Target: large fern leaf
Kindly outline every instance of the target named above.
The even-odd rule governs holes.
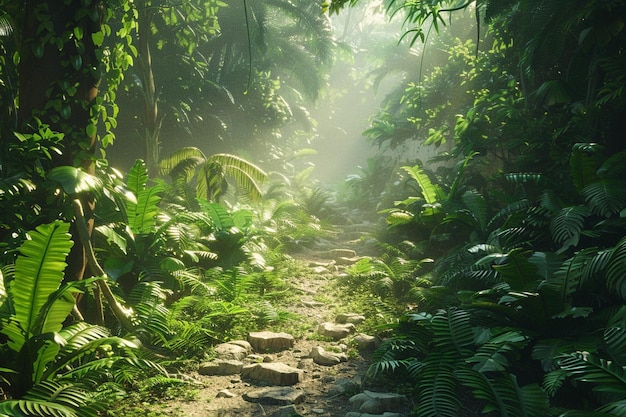
[[[144,161],[140,160],[136,160],[136,161],[128,172],[126,179],[126,184],[129,190],[137,197],[138,193],[146,187],[148,182],[148,174],[146,166]]]
[[[582,190],[585,188],[597,179],[596,171],[600,165],[601,152],[602,148],[600,145],[589,143],[578,143],[573,146],[572,153],[570,157],[570,169],[574,184],[578,190]]]
[[[459,358],[468,357],[471,352],[470,348],[474,342],[474,329],[470,323],[470,315],[468,311],[460,309],[451,309],[447,312],[442,312],[432,317],[430,325],[434,337],[433,342],[437,350],[444,351],[448,351],[452,349],[455,355]]]
[[[479,193],[475,191],[467,191],[462,195],[462,199],[465,205],[470,211],[475,219],[480,231],[485,231],[488,221],[488,208],[487,203],[484,197]]]
[[[585,219],[592,214],[586,206],[580,205],[562,208],[553,219],[550,226],[553,239],[557,244],[562,245],[558,252],[563,252],[572,246],[577,247],[583,228]]]
[[[14,319],[24,332],[24,339],[11,341],[16,345],[12,347],[19,349],[26,339],[35,333],[55,332],[61,329],[62,325],[73,305],[68,308],[65,312],[57,311],[57,315],[52,319],[46,320],[43,328],[36,331],[35,326],[42,308],[46,304],[48,297],[58,289],[64,277],[63,271],[67,265],[65,260],[73,244],[70,239],[69,224],[61,222],[41,225],[36,230],[29,233],[30,239],[25,242],[20,249],[20,254],[16,261],[14,280],[10,283],[8,291],[13,301],[15,312]]]
[[[623,302],[626,302],[626,238],[622,238],[611,252],[606,273],[607,282],[607,286],[611,291],[619,296]]]
[[[546,415],[549,406],[547,396],[543,390],[535,384],[519,387],[515,376],[511,374],[498,374],[492,377],[471,369],[459,368],[455,372],[462,384],[471,388],[476,398],[485,401],[485,407],[482,413],[489,413],[493,412],[497,415],[503,417],[532,417]]]
[[[516,291],[532,290],[536,289],[536,284],[540,277],[537,272],[537,267],[529,261],[530,252],[519,249],[514,249],[508,253],[501,263],[492,267],[498,271],[504,281],[509,284],[511,290]]]
[[[425,417],[454,417],[458,416],[459,404],[457,389],[458,383],[454,371],[454,367],[446,361],[442,361],[432,360],[421,370],[420,374],[422,378],[419,387],[419,394],[417,408],[417,415]]]
[[[591,354],[578,352],[564,357],[559,361],[559,366],[566,371],[576,379],[580,381],[592,384],[594,391],[600,392],[615,393],[623,395],[626,391],[626,367],[614,362],[599,358]]]
[[[159,204],[161,200],[161,194],[164,188],[161,184],[145,188],[139,191],[137,195],[137,204],[128,203],[129,224],[134,234],[148,234],[154,230],[157,215],[160,213]]]
[[[405,166],[401,168],[408,173],[418,184],[422,192],[422,196],[427,204],[432,205],[438,203],[442,203],[447,197],[443,191],[436,185],[432,183],[429,177],[418,165],[413,166]]]
[[[602,179],[589,184],[580,191],[592,211],[600,216],[609,217],[618,213],[626,207],[626,191],[625,182],[620,179]]]

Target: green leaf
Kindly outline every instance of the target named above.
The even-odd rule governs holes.
[[[146,187],[148,182],[148,174],[146,166],[144,161],[140,160],[136,160],[127,175],[126,184],[129,190],[137,197],[138,193]]]
[[[165,189],[162,185],[156,185],[140,190],[137,196],[137,204],[135,205],[128,203],[128,208],[129,224],[133,233],[140,234],[147,234],[155,230],[156,218],[160,211],[158,204],[160,203],[161,199],[160,193]]]
[[[614,362],[599,358],[587,352],[580,352],[563,357],[559,362],[560,367],[570,373],[576,380],[592,384],[593,391],[609,393],[614,393],[622,395],[626,392],[626,367],[620,365]]]
[[[580,191],[593,212],[605,217],[609,217],[619,213],[626,207],[626,182],[620,179],[601,179],[589,184]]]
[[[423,197],[427,204],[431,204],[441,203],[448,198],[442,190],[431,182],[427,174],[417,165],[413,166],[405,166],[401,168],[408,173],[418,184],[421,190]]]
[[[514,249],[507,254],[498,265],[492,266],[501,276],[504,281],[508,283],[512,291],[534,290],[537,286],[537,282],[542,278],[537,274],[537,267],[528,260],[531,252],[520,249]]]
[[[65,260],[73,244],[69,232],[69,224],[57,221],[53,223],[39,226],[36,230],[29,233],[30,239],[25,242],[20,249],[20,256],[16,259],[15,276],[9,287],[9,293],[13,300],[15,311],[15,319],[28,337],[35,332],[34,326],[42,309],[49,296],[59,288],[64,276],[63,271],[67,265]],[[53,322],[46,321],[46,331],[59,331],[62,326],[62,320]]]
[[[585,206],[578,206],[566,207],[560,210],[553,219],[550,226],[553,238],[556,243],[562,245],[558,252],[562,252],[566,250],[571,246],[577,246],[583,229],[585,219],[591,215],[591,211]]]
[[[69,166],[59,166],[51,169],[48,173],[48,178],[58,182],[62,187],[66,194],[71,196],[83,192],[98,192],[102,189],[103,185],[102,181],[98,178],[82,171],[81,169]]]

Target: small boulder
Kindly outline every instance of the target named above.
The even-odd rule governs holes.
[[[359,324],[365,321],[365,316],[354,313],[341,313],[336,316],[336,322],[342,324],[349,323],[356,324],[354,325]]]
[[[236,395],[226,389],[223,389],[218,392],[216,396],[218,398],[234,398]]]
[[[244,340],[234,340],[227,342],[230,344],[236,345],[241,347],[245,349],[248,354],[251,354],[253,351],[253,349],[251,345],[248,341]]]
[[[240,361],[244,359],[248,354],[247,349],[241,346],[235,344],[227,343],[221,343],[223,344],[216,345],[214,349],[216,354],[219,359],[232,360],[236,360]]]
[[[283,363],[276,362],[274,363],[258,363],[244,366],[241,373],[242,377],[265,382],[271,385],[286,386],[296,384],[302,380],[304,376],[304,372],[303,370],[291,367]]]
[[[313,347],[309,355],[313,360],[316,364],[326,366],[333,366],[348,360],[345,354],[340,354],[332,352],[327,351],[319,346],[315,346],[317,347]]]
[[[277,352],[292,348],[294,346],[295,340],[292,335],[285,333],[277,333],[266,331],[262,332],[252,332],[248,334],[248,340],[256,352]]]
[[[380,414],[387,411],[397,411],[406,405],[408,401],[407,396],[394,393],[384,393],[368,391],[367,390],[359,394],[352,396],[349,401],[356,408],[362,413],[376,414]]]
[[[358,350],[361,351],[368,351],[375,350],[379,344],[379,340],[377,337],[364,334],[359,334],[354,337],[354,341],[356,342]]]
[[[320,335],[331,338],[335,340],[339,340],[346,337],[355,331],[355,327],[353,323],[339,324],[328,322],[324,322],[319,325],[317,330]]]

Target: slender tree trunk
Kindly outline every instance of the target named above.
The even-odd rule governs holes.
[[[159,159],[159,137],[160,125],[158,113],[158,103],[152,66],[151,51],[150,45],[152,20],[154,15],[154,10],[149,0],[141,0],[138,4],[138,68],[141,76],[144,104],[144,115],[143,119],[144,129],[144,158],[148,171],[152,173]]]

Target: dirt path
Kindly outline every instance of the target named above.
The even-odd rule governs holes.
[[[244,398],[250,393],[269,384],[248,379],[237,374],[225,376],[206,376],[194,373],[189,376],[199,382],[199,388],[190,401],[166,401],[159,406],[166,415],[179,416],[227,417],[232,416],[265,416],[282,417],[301,416],[344,417],[351,409],[349,398],[361,390],[361,383],[369,365],[367,351],[359,351],[352,340],[352,335],[342,340],[332,340],[317,333],[319,324],[325,322],[334,322],[338,313],[360,313],[356,311],[347,311],[346,303],[336,290],[336,279],[345,267],[337,264],[349,264],[344,255],[351,255],[350,250],[345,251],[325,250],[296,256],[316,272],[310,278],[294,283],[295,301],[289,306],[282,306],[299,315],[305,328],[301,335],[296,336],[294,346],[284,351],[263,355],[263,362],[278,362],[303,371],[300,381],[291,387],[295,392],[305,394],[293,404],[274,404],[251,402]],[[312,349],[320,346],[327,351],[342,352],[347,360],[332,366],[317,365],[309,355]],[[354,334],[359,334],[359,323]],[[283,331],[271,329],[258,330]]]

